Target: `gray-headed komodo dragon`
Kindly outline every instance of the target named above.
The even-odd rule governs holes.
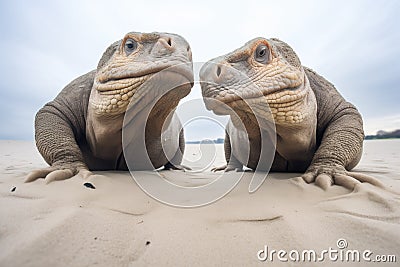
[[[177,123],[173,120],[167,120],[169,114],[174,111],[180,100],[188,94],[193,84],[192,58],[189,45],[183,38],[175,34],[161,33],[131,33],[127,34],[123,39],[114,43],[107,48],[99,62],[96,69],[76,79],[66,86],[54,100],[48,103],[36,113],[35,126],[35,138],[38,149],[50,167],[32,172],[28,176],[26,181],[32,181],[38,178],[45,178],[46,182],[69,178],[77,174],[87,177],[92,173],[88,170],[127,170],[127,164],[124,157],[122,139],[122,131],[125,112],[130,107],[132,120],[140,124],[136,130],[140,135],[141,127],[145,125],[147,154],[155,168],[164,167],[169,168],[180,163],[184,147],[183,132],[178,124],[170,127],[176,135],[169,138],[176,139],[180,149],[176,152],[176,156],[170,160],[163,153],[163,146],[169,147],[160,140],[161,133],[164,122]],[[141,112],[158,98],[147,119]],[[162,88],[171,83],[171,79],[177,83],[176,88]],[[132,153],[141,153],[131,146]],[[138,159],[145,157],[145,155],[137,155]],[[135,124],[130,128],[135,130]]]
[[[356,166],[361,157],[364,133],[362,119],[356,108],[342,97],[332,84],[309,68],[302,66],[295,52],[285,43],[277,39],[255,38],[240,48],[228,54],[211,60],[202,67],[200,74],[203,95],[207,108],[218,114],[232,115],[227,127],[225,142],[225,154],[228,165],[215,169],[228,171],[242,168],[244,165],[252,169],[256,169],[265,162],[259,161],[261,147],[260,135],[265,131],[273,132],[265,121],[274,121],[276,130],[276,151],[272,155],[271,171],[305,172],[301,177],[308,183],[314,182],[325,189],[334,183],[350,188],[361,182],[369,182],[376,185],[382,185],[379,181],[366,175],[348,171]],[[237,129],[238,123],[234,118],[238,118],[246,129],[249,143],[249,153],[246,159],[240,147],[244,140]],[[215,105],[215,99],[220,103]]]

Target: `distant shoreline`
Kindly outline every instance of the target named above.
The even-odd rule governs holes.
[[[391,139],[395,140],[400,139],[400,137],[379,137],[375,135],[369,135],[367,136],[363,139],[367,141],[370,140],[391,140]],[[219,144],[223,144],[223,140],[222,142],[216,142],[212,140],[214,142],[200,141],[188,141],[184,143],[186,144]]]
[[[395,140],[400,139],[399,137],[394,137],[388,138],[390,137],[386,138],[366,138],[368,137],[364,138],[364,140]]]
[[[185,144],[223,144],[224,142],[224,138],[219,138],[215,139],[207,139],[200,141],[197,140],[193,141],[186,141]]]
[[[382,130],[378,131],[376,135],[369,135],[365,136],[364,140],[371,140],[388,139],[396,139],[400,138],[400,129],[390,132],[387,132]]]
[[[390,132],[384,131],[382,130],[378,131],[376,135],[366,135],[364,139],[365,140],[378,140],[395,139],[399,139],[400,137],[400,129]],[[198,140],[191,141],[187,141],[184,143],[189,144],[223,144],[224,142],[224,138],[223,138],[212,139],[214,140],[208,139],[200,141]]]

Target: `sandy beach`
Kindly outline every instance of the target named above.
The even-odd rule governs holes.
[[[86,181],[78,177],[46,184],[41,179],[27,184],[23,183],[26,176],[32,170],[46,166],[32,142],[18,141],[0,141],[0,266],[222,266],[256,266],[297,266],[301,264],[290,259],[286,262],[280,261],[275,253],[273,260],[260,261],[257,254],[267,246],[269,250],[299,251],[314,250],[318,253],[331,248],[340,251],[352,250],[371,251],[370,260],[375,260],[377,255],[395,255],[397,263],[383,263],[371,262],[366,266],[397,266],[400,259],[400,195],[363,183],[352,191],[336,185],[326,192],[312,184],[307,184],[296,178],[299,174],[292,173],[271,173],[258,191],[252,194],[247,191],[250,174],[246,174],[238,186],[220,201],[204,207],[188,209],[170,207],[158,202],[147,195],[138,187],[128,172],[98,172],[88,180],[96,187],[92,189],[82,186]],[[374,140],[365,142],[363,158],[355,170],[379,178],[390,190],[400,192],[400,140]],[[209,171],[194,173],[184,173],[180,171],[164,171],[163,175],[171,181],[202,184],[211,181],[218,175]],[[367,261],[352,262],[332,261],[326,256],[322,262],[302,262],[307,266],[347,265],[354,266],[365,266]],[[214,167],[224,163],[223,148],[219,144]],[[338,248],[338,239],[344,239],[347,244],[346,248]],[[194,145],[188,145],[188,151],[195,151]]]

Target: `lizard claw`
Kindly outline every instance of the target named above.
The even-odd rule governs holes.
[[[192,170],[191,168],[184,165],[176,164],[178,165],[171,164],[173,163],[168,162],[165,166],[164,164],[164,169],[162,170],[182,170],[180,171]]]
[[[86,169],[83,168],[79,170],[78,175],[79,176],[80,176],[84,179],[86,180],[87,179],[91,176],[94,175],[92,172]]]
[[[239,172],[243,170],[240,167],[231,165],[227,164],[229,165],[218,166],[220,167],[215,167],[210,170],[213,172],[222,171],[226,172],[235,171]]]
[[[352,172],[346,171],[343,166],[324,166],[320,166],[310,167],[308,171],[302,176],[303,180],[307,183],[314,183],[318,186],[324,190],[329,189],[333,184],[341,186],[353,191],[355,187],[360,184],[366,182],[381,188],[385,188],[382,182],[375,178],[362,173]]]
[[[46,168],[35,170],[29,173],[27,177],[24,182],[27,183],[34,181],[40,178],[45,178],[47,175],[56,170],[56,168],[52,167],[48,167]]]
[[[224,166],[214,167],[211,169],[211,172],[215,172],[219,171],[226,170],[227,166],[228,165],[222,165]]]
[[[53,166],[45,168],[32,171],[27,177],[24,182],[27,183],[32,182],[38,179],[44,179],[46,184],[59,180],[63,180],[68,179],[78,174],[80,176],[85,179],[94,174],[85,167],[79,166],[71,166],[69,165],[65,167],[57,167]]]
[[[50,172],[52,173],[47,174],[45,178],[44,179],[45,183],[48,184],[54,181],[60,180],[64,180],[72,177],[73,175],[74,177],[74,172],[70,169],[63,169],[61,170],[57,170]]]

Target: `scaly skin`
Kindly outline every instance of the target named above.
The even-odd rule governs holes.
[[[139,113],[153,101],[162,95],[150,113],[145,130],[146,134],[146,145],[151,161],[156,168],[163,166],[171,169],[171,164],[163,153],[160,140],[161,130],[168,115],[173,113],[180,99],[188,94],[193,84],[193,78],[191,52],[188,43],[179,35],[164,33],[138,33],[132,32],[125,35],[123,39],[114,43],[107,48],[99,62],[97,69],[90,72],[76,79],[64,88],[54,100],[48,103],[36,113],[35,126],[35,139],[39,151],[50,167],[34,171],[27,176],[26,183],[44,177],[46,182],[70,178],[78,173],[86,178],[92,174],[89,170],[127,170],[127,166],[122,149],[122,130],[124,115],[130,102],[130,112]],[[179,150],[171,161],[175,164],[180,164],[184,147],[183,132],[178,132],[176,139],[179,139]],[[162,86],[170,80],[182,81],[181,85],[164,95]],[[152,77],[159,83],[153,83],[151,89],[148,82]],[[181,127],[174,121],[169,121],[171,127]],[[162,75],[154,76],[162,71]]]
[[[304,172],[302,178],[308,183],[314,182],[325,190],[334,183],[351,189],[360,182],[369,182],[378,186],[383,186],[378,180],[362,174],[349,171],[356,166],[361,157],[364,134],[361,116],[355,107],[341,96],[333,85],[310,69],[303,67],[294,51],[285,43],[277,39],[255,38],[240,48],[228,54],[209,61],[201,68],[200,75],[203,95],[207,108],[218,114],[230,114],[231,118],[225,140],[225,153],[228,164],[215,170],[241,170],[244,165],[253,169],[262,169],[264,162],[260,161],[261,132],[271,132],[267,122],[274,121],[276,129],[276,151],[270,171]],[[250,148],[249,158],[244,158],[238,147],[244,142],[237,135],[240,122],[242,122],[247,131]]]

